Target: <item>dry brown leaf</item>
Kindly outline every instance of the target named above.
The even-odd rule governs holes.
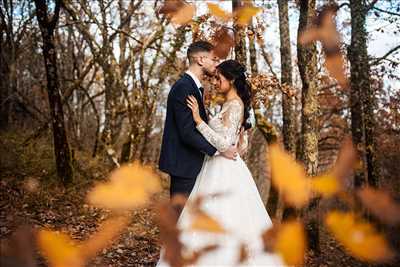
[[[160,8],[159,13],[170,15],[176,12],[185,5],[184,1],[180,0],[167,0],[163,3],[165,4]]]
[[[89,193],[87,198],[89,203],[97,206],[114,210],[124,210],[139,207],[147,203],[151,195],[161,190],[161,187],[158,175],[151,168],[140,165],[137,161],[133,164],[122,166],[111,173],[111,177],[109,182],[99,184],[93,188],[93,190]]]
[[[191,230],[202,231],[210,232],[215,233],[225,233],[225,229],[221,226],[219,222],[209,215],[204,212],[198,210],[194,216],[192,223],[190,227]]]
[[[342,54],[338,53],[330,56],[326,56],[325,62],[325,66],[329,72],[338,82],[343,88],[347,88],[348,84],[348,80],[346,75],[345,74],[345,62]]]
[[[247,245],[242,243],[240,246],[240,248],[238,262],[239,265],[245,262],[245,260],[246,262],[249,256],[249,253]]]
[[[357,191],[357,194],[363,204],[367,207],[369,211],[385,223],[391,225],[395,225],[400,223],[400,205],[393,200],[388,193],[380,190],[374,189],[369,187],[365,187]]]
[[[325,222],[328,228],[334,236],[353,256],[365,261],[374,262],[384,262],[389,260],[394,257],[394,252],[390,247],[383,235],[378,233],[371,224],[364,221],[354,215],[355,214],[336,211],[331,211],[326,215]]]
[[[270,228],[263,232],[262,237],[264,248],[265,251],[268,252],[272,252],[274,251],[277,237],[277,234],[279,230],[279,224],[272,224],[274,225]]]
[[[325,53],[326,57],[325,65],[330,74],[334,77],[343,88],[348,88],[348,80],[345,71],[345,63],[343,59],[343,56],[340,50],[340,35],[337,30],[335,20],[337,9],[337,5],[325,5],[321,10],[315,20],[314,25],[299,35],[299,42],[302,44],[307,44],[317,40],[321,41],[324,53]]]
[[[229,54],[234,45],[234,39],[233,35],[229,33],[228,29],[224,27],[223,27],[217,31],[214,35],[213,39],[214,49],[213,51],[215,55],[222,59],[227,57]]]
[[[269,156],[272,178],[273,183],[282,194],[287,204],[299,208],[305,206],[308,202],[310,197],[311,191],[310,183],[306,176],[304,168],[298,163],[277,144],[272,144],[269,149]]]
[[[332,170],[332,174],[344,185],[346,184],[346,179],[356,166],[358,157],[352,141],[350,137],[346,137],[343,142],[339,151],[337,159],[334,166]]]
[[[172,206],[170,201],[166,201],[158,204],[156,208],[157,212],[157,223],[159,227],[160,231],[160,241],[164,248],[164,259],[172,266],[184,266],[185,260],[182,255],[183,244],[181,242],[179,238],[180,234],[180,230],[176,227],[177,216],[177,212],[173,206]],[[182,201],[182,197],[178,197],[177,202]]]

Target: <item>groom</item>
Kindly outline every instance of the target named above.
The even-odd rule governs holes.
[[[216,66],[219,60],[213,53],[213,45],[205,41],[198,41],[191,44],[188,48],[187,53],[187,57],[189,61],[189,68],[183,75],[172,87],[169,93],[167,103],[167,110],[159,163],[159,169],[169,174],[171,178],[170,193],[171,198],[177,194],[184,194],[188,196],[193,189],[197,176],[201,169],[205,155],[213,156],[218,152],[196,129],[191,110],[187,106],[186,98],[190,95],[194,95],[199,103],[199,110],[202,118],[206,123],[208,120],[203,101],[203,97],[204,91],[201,84],[201,80],[204,75],[213,76],[216,71]],[[237,149],[233,146],[228,150],[220,155],[230,159],[235,159],[237,154]]]

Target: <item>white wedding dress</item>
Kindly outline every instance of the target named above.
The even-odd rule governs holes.
[[[188,203],[200,195],[208,195],[218,193],[227,193],[221,196],[207,198],[201,207],[206,213],[215,219],[223,226],[227,233],[221,234],[212,233],[189,230],[192,218],[187,205],[183,209],[177,223],[179,229],[184,230],[180,238],[185,247],[194,250],[198,250],[210,244],[219,244],[218,249],[209,252],[200,257],[194,266],[275,266],[284,266],[279,256],[263,252],[261,233],[273,225],[264,206],[251,174],[244,161],[239,156],[236,161],[227,159],[220,155],[210,157],[206,157],[193,189],[188,199]],[[224,103],[221,111],[214,117],[210,119],[209,124],[203,123],[197,126],[200,133],[214,146],[220,151],[225,151],[233,144],[237,144],[243,116],[243,105],[241,101],[236,99]],[[240,265],[238,264],[239,254],[241,244],[246,244],[249,251],[249,259]],[[163,258],[164,252],[161,248],[161,255],[157,267],[169,266]]]

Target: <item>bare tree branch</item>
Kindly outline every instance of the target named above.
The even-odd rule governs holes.
[[[379,64],[381,61],[385,59],[390,55],[400,49],[400,45],[397,46],[389,50],[386,54],[381,57],[377,58],[376,58],[369,64],[372,66]]]

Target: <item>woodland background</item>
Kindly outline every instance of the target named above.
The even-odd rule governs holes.
[[[50,229],[64,233],[74,240],[86,240],[100,232],[97,228],[113,216],[113,207],[105,209],[88,202],[86,195],[97,183],[107,180],[111,171],[127,163],[137,162],[157,168],[168,90],[187,66],[185,54],[188,44],[195,40],[206,39],[214,42],[221,58],[234,58],[246,64],[253,87],[253,127],[250,131],[250,147],[245,157],[267,209],[277,224],[295,218],[304,224],[308,248],[295,263],[310,266],[398,266],[400,242],[400,164],[400,2],[387,0],[319,1],[315,0],[207,1],[94,0],[90,1],[0,0],[0,165],[1,209],[0,216],[1,258],[2,266],[63,266],[60,262],[45,259],[42,246],[36,243],[39,229]],[[121,237],[111,244],[105,245],[97,240],[84,264],[106,266],[151,266],[156,263],[159,253],[160,228],[157,224],[158,203],[168,200],[168,175],[157,172],[162,188],[144,205],[137,205],[131,210],[128,222],[120,223]],[[285,151],[301,165],[308,177],[334,173],[337,180],[322,180],[320,195],[301,203],[287,199],[287,186],[273,181],[270,170],[274,171],[269,147],[276,143],[283,144]],[[356,246],[361,250],[355,253],[351,241],[330,234],[323,217],[332,209],[352,211],[365,221],[368,227],[355,224],[351,231],[376,227],[376,236]],[[220,103],[211,80],[208,84],[207,104],[213,113]],[[67,245],[54,239],[48,242],[58,249],[55,254],[68,250]],[[351,169],[351,174],[337,175],[344,169]],[[381,246],[381,255],[369,256]],[[295,196],[302,186],[292,191]],[[295,170],[296,164],[287,160]],[[272,250],[279,251],[272,243]]]

